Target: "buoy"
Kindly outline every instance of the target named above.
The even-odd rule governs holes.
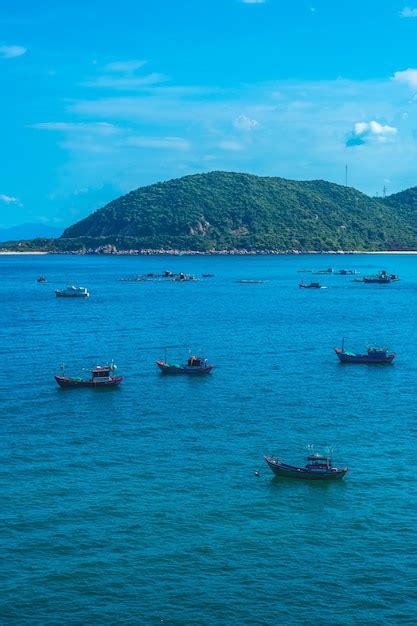
[[[258,476],[260,476],[260,472],[259,471],[255,471],[255,475]]]

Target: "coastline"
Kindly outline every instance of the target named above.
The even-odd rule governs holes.
[[[208,251],[186,250],[166,250],[162,249],[148,250],[119,250],[105,251],[97,248],[97,250],[77,251],[16,251],[0,250],[0,256],[64,255],[87,256],[95,255],[106,256],[195,256],[249,256],[264,255],[277,256],[281,255],[285,256],[320,255],[335,255],[339,256],[348,255],[417,255],[417,250],[385,251],[361,251],[357,250],[347,251],[299,251],[295,250],[289,251],[267,250],[212,250]]]
[[[8,251],[0,250],[0,255],[4,256],[13,255],[25,256],[30,255],[45,255],[50,254],[49,252],[41,251],[34,251],[30,252],[26,251],[19,252],[15,251]]]

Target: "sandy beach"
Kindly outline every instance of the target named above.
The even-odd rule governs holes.
[[[49,254],[48,252],[40,251],[32,251],[30,252],[26,251],[22,252],[12,251],[0,251],[0,255],[17,255],[21,256],[26,255],[44,255]]]

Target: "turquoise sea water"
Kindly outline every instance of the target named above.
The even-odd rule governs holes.
[[[87,624],[250,625],[327,623],[332,624],[409,624],[417,622],[417,492],[416,469],[417,433],[417,362],[416,358],[417,258],[410,256],[219,257],[0,257],[0,313],[1,501],[0,622],[7,624]],[[345,481],[333,484],[290,481],[274,478],[261,459],[264,453],[276,453],[289,462],[302,462],[308,443],[334,445],[336,464],[351,467]],[[77,376],[82,368],[113,358],[126,378],[119,390],[59,390],[52,376],[62,362]],[[342,276],[320,276],[328,290],[298,290],[298,268],[331,266],[373,272],[383,268],[400,274],[402,281],[389,285],[362,285]],[[368,343],[387,344],[399,354],[393,367],[342,366],[332,351],[344,335],[348,348],[363,350]],[[204,353],[217,367],[211,376],[200,379],[160,376],[154,363],[167,346],[170,359],[180,362],[191,350]],[[120,277],[166,269],[194,273],[213,272],[215,277],[192,283],[120,283]],[[70,282],[89,287],[92,296],[86,300],[56,299],[53,290]],[[239,278],[268,279],[265,284],[237,284]],[[41,273],[49,279],[45,285],[34,282]]]

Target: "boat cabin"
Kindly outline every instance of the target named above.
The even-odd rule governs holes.
[[[111,379],[111,373],[113,369],[111,365],[106,365],[108,366],[97,366],[93,369],[91,373],[92,375],[92,380],[97,382]]]
[[[311,469],[327,469],[331,468],[332,464],[332,460],[330,456],[317,454],[312,454],[307,457],[307,463],[305,467]]]
[[[367,351],[370,358],[386,358],[388,350],[385,348],[379,348],[369,347]]]
[[[204,367],[205,363],[205,359],[198,357],[194,356],[190,356],[187,362],[187,365],[190,367]]]

